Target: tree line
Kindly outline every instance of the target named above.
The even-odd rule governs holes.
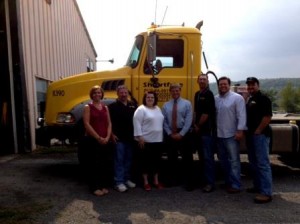
[[[300,113],[300,78],[279,78],[275,79],[260,79],[260,88],[262,92],[269,96],[272,102],[273,106],[273,111],[276,111],[286,113]],[[217,91],[217,87],[216,83],[210,83],[210,87],[215,94]],[[245,85],[245,81],[233,82],[233,85]]]

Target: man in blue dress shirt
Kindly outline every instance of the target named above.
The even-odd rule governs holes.
[[[184,99],[180,96],[181,92],[181,84],[171,84],[170,88],[170,92],[172,99],[167,102],[163,105],[162,112],[165,118],[163,125],[166,136],[165,141],[167,145],[169,176],[171,179],[169,184],[173,185],[176,178],[180,175],[180,171],[178,169],[178,158],[179,152],[182,157],[183,167],[183,174],[185,187],[187,191],[191,191],[194,189],[193,180],[193,152],[191,147],[188,147],[187,136],[192,124],[193,114],[192,105],[190,101]]]
[[[247,130],[246,123],[246,111],[245,100],[241,95],[234,92],[230,91],[231,80],[227,77],[220,77],[218,84],[219,94],[215,98],[216,107],[217,115],[217,136],[218,154],[225,176],[225,183],[228,193],[239,193],[241,190],[241,180],[240,173],[241,175],[240,156],[240,141],[244,135],[244,130]]]

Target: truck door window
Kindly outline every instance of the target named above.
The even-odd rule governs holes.
[[[134,68],[137,66],[140,56],[144,40],[143,36],[139,35],[140,36],[137,36],[132,48],[131,52],[127,61],[126,65],[131,67]]]
[[[163,69],[172,68],[179,68],[183,67],[183,60],[184,44],[183,40],[175,39],[158,39],[157,41],[156,56],[156,60],[148,64],[147,60],[145,61],[144,66],[144,73],[147,74],[151,74],[151,70],[149,69],[149,65],[152,66],[152,70],[153,70],[155,74],[158,74],[157,72],[155,73],[155,65],[157,60],[161,61],[162,67],[162,71]]]

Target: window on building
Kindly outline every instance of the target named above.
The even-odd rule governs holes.
[[[87,72],[91,72],[95,70],[95,67],[93,62],[92,59],[88,58],[87,59]]]
[[[48,85],[48,81],[47,80],[39,79],[41,78],[36,78],[36,97],[37,107],[38,117],[44,117],[45,108],[46,96],[47,89]]]

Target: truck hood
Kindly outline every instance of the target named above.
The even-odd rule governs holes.
[[[46,104],[46,109],[45,120],[48,125],[56,123],[56,118],[58,113],[64,113],[72,111],[76,106],[86,103],[90,99],[89,94],[90,90],[93,86],[97,85],[101,86],[104,90],[104,98],[109,99],[114,99],[117,97],[116,92],[116,86],[123,84],[130,86],[131,84],[131,78],[132,68],[125,66],[124,67],[116,70],[100,71],[84,73],[65,78],[61,80],[54,82],[49,85],[47,93]]]

